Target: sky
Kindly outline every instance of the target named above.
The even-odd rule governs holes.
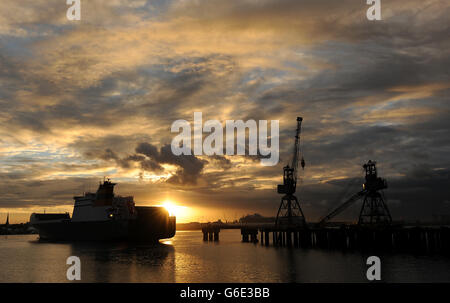
[[[450,214],[450,106],[449,102],[450,30],[450,3],[446,1],[381,1],[382,21],[367,21],[365,1],[233,0],[129,0],[81,0],[81,21],[68,21],[66,0],[3,0],[0,4],[0,224],[11,212],[11,222],[26,222],[31,212],[72,211],[73,195],[95,190],[104,175],[118,183],[115,193],[134,196],[137,205],[158,205],[169,200],[183,208],[178,221],[233,220],[251,212],[275,217],[281,198],[275,186],[282,182],[282,169],[291,157],[297,115],[303,117],[302,150],[306,164],[297,193],[307,221],[315,221],[353,192],[359,191],[363,182],[362,164],[370,159],[378,161],[379,175],[387,179],[389,187],[385,193],[394,220],[425,220],[441,214]],[[202,111],[204,120],[280,120],[280,163],[274,167],[262,166],[256,156],[175,156],[170,152],[171,124],[178,119],[192,121],[194,111]],[[356,205],[338,218],[355,221],[360,207]]]

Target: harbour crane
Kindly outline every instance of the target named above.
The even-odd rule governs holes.
[[[383,190],[387,188],[387,182],[385,179],[378,177],[376,165],[376,162],[369,160],[363,167],[365,174],[365,182],[363,185],[363,189],[351,196],[348,200],[328,214],[320,219],[319,225],[323,225],[330,220],[345,210],[359,200],[363,198],[363,204],[359,216],[358,225],[384,225],[389,224],[393,221],[385,201]]]
[[[305,166],[305,162],[300,150],[300,143],[301,126],[303,119],[302,117],[297,117],[297,127],[295,137],[295,141],[292,162],[283,168],[283,184],[278,185],[277,190],[279,194],[283,194],[276,218],[276,226],[298,227],[305,226],[305,217],[298,201],[295,195],[298,177],[298,168],[299,162],[303,170]]]

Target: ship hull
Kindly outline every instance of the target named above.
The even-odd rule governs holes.
[[[54,241],[116,241],[125,240],[127,236],[126,228],[118,222],[109,221],[89,222],[78,222],[64,221],[62,222],[52,222],[35,224],[33,225],[38,231],[41,240]]]

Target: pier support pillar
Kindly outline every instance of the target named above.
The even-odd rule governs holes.
[[[251,241],[252,243],[256,243],[258,242],[257,235],[259,233],[255,232],[257,233],[251,233]]]
[[[289,231],[286,232],[287,241],[287,245],[288,247],[292,247],[292,233]]]

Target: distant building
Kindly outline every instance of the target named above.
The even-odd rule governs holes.
[[[9,234],[10,229],[9,222],[9,214],[8,212],[5,224],[1,225],[0,226],[0,233],[1,235],[5,235]]]
[[[275,217],[265,217],[257,213],[256,213],[252,215],[249,214],[239,219],[239,223],[271,223],[275,222]]]

